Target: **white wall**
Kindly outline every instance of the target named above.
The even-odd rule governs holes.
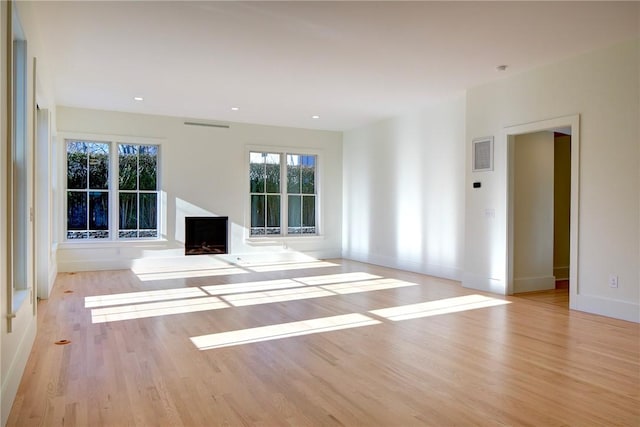
[[[464,97],[460,96],[416,113],[382,121],[344,133],[344,157],[343,256],[347,258],[454,279],[461,278],[464,228]]]
[[[573,284],[571,308],[639,322],[640,276],[640,183],[638,176],[640,165],[638,116],[640,118],[639,67],[639,42],[635,40],[583,55],[471,89],[467,92],[466,125],[467,149],[467,173],[464,286],[502,293],[507,293],[507,202],[506,137],[497,137],[495,145],[495,171],[483,174],[483,192],[472,192],[470,185],[481,176],[470,171],[471,159],[471,138],[488,135],[501,136],[505,127],[580,113],[579,221],[577,283]],[[619,276],[619,289],[608,287],[608,276],[612,272]],[[488,220],[483,213],[487,209],[495,209],[495,218]]]
[[[47,299],[52,289],[57,271],[52,229],[53,221],[52,179],[53,173],[51,166],[52,162],[50,114],[49,109],[43,108],[37,111],[35,150],[35,161],[37,173],[36,182],[35,222],[37,241],[35,249],[36,253],[36,285],[38,298]]]
[[[8,84],[7,63],[10,53],[7,48],[7,23],[10,16],[8,1],[0,3],[0,20],[3,30],[0,36],[0,82],[2,97],[0,112],[0,266],[0,322],[0,414],[1,425],[5,424],[15,397],[36,334],[36,313],[33,296],[34,281],[32,256],[24,260],[27,267],[27,285],[31,290],[27,289],[20,292],[12,291],[13,283],[10,272],[12,263],[8,249],[9,231],[7,227],[8,216],[11,208],[11,197],[8,191],[6,178],[10,161],[7,155],[7,148],[12,140],[7,136],[8,113],[5,107],[9,104],[11,90]],[[32,160],[33,144],[34,103],[33,80],[34,72],[32,64],[35,51],[31,45],[31,31],[33,27],[28,15],[24,12],[22,3],[15,2],[11,5],[17,10],[24,36],[27,41],[27,118],[26,122],[27,136],[27,166],[26,199],[29,207],[33,206],[33,164]],[[27,222],[28,226],[27,241],[32,241],[31,223]],[[32,255],[32,246],[29,242],[27,253]]]
[[[228,216],[230,223],[229,251],[234,255],[280,251],[295,251],[321,258],[340,257],[341,250],[342,175],[342,133],[234,123],[227,129],[184,125],[184,119],[169,117],[57,107],[57,120],[59,167],[63,165],[64,135],[96,134],[148,138],[157,138],[161,145],[161,183],[166,211],[163,234],[165,241],[153,243],[128,242],[108,244],[64,243],[64,236],[60,234],[57,257],[59,271],[70,271],[94,269],[130,268],[132,260],[140,258],[184,254],[184,215],[215,215]],[[262,240],[256,243],[247,241],[245,230],[249,219],[245,218],[248,199],[248,146],[281,148],[319,151],[319,173],[322,208],[321,236],[296,238]],[[64,206],[63,201],[58,198],[59,206]],[[60,224],[60,232],[64,231],[64,224]]]
[[[570,247],[570,209],[571,187],[571,135],[555,136],[554,153],[554,262],[554,277],[558,280],[569,279]]]
[[[554,198],[554,132],[543,131],[515,136],[514,148],[514,245],[514,292],[527,292],[555,288],[555,280],[553,276]]]
[[[3,274],[0,274],[0,313],[6,314],[8,277],[5,273],[8,269],[7,256],[7,202],[6,182],[7,164],[6,153],[8,141],[7,134],[7,113],[6,109],[8,98],[7,83],[7,35],[4,26],[7,21],[8,13],[8,9],[7,2],[0,2],[0,19],[3,29],[0,33],[0,146],[0,199],[2,206],[0,210],[0,270]],[[7,396],[8,393],[3,392],[4,379],[0,370],[0,399],[2,403],[0,406],[0,422],[5,425],[8,414],[5,413],[5,400],[13,402],[14,396]],[[6,345],[0,338],[0,367],[4,361],[3,352]],[[0,324],[0,328],[6,329],[6,322],[3,318]]]

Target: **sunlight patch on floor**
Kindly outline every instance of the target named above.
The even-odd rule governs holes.
[[[230,307],[238,307],[317,298],[413,286],[418,284],[394,279],[383,278],[365,273],[329,274],[324,281],[322,276],[318,276],[239,283],[198,287],[192,287],[92,296],[85,297],[85,308],[118,306],[101,310],[91,310],[95,323],[131,319]],[[319,286],[307,286],[306,283],[332,283]],[[353,280],[374,277],[372,280]],[[220,297],[214,300],[206,297]],[[203,305],[199,305],[199,301],[203,301]],[[347,282],[338,282],[342,279]]]
[[[341,283],[323,286],[320,287],[323,289],[328,290],[337,294],[348,294],[389,289],[412,286],[416,286],[419,284],[415,283],[407,282],[395,279],[374,279],[376,280],[371,280],[348,283]]]
[[[394,321],[405,320],[459,312],[508,304],[511,302],[501,299],[493,298],[480,295],[475,294],[464,296],[444,299],[415,304],[406,305],[376,310],[369,311],[369,313]]]
[[[186,288],[179,288],[150,291],[144,291],[94,296],[89,296],[85,297],[85,308],[92,308],[106,306],[140,303],[169,300],[209,296],[202,289],[195,287],[188,287]]]
[[[190,339],[199,350],[204,350],[285,338],[319,333],[351,328],[374,325],[382,322],[362,314],[353,313],[349,314],[280,324],[212,334],[194,337]]]
[[[352,272],[348,273],[344,273],[325,275],[314,276],[295,278],[292,280],[308,285],[316,285],[314,286],[338,283],[343,283],[357,281],[376,279],[380,279],[383,277],[363,272]]]
[[[91,311],[92,319],[92,323],[100,323],[125,320],[145,318],[159,316],[189,313],[203,311],[227,308],[228,304],[216,297],[205,297],[192,299],[158,302],[154,303],[140,304],[93,309]]]
[[[278,279],[276,280],[250,282],[243,282],[230,284],[202,286],[202,289],[211,295],[222,295],[226,294],[247,292],[290,288],[303,286],[300,283],[291,279]]]
[[[288,262],[280,263],[274,263],[263,265],[242,265],[246,268],[252,271],[257,272],[265,272],[284,271],[302,269],[318,268],[329,267],[335,267],[340,265],[325,261],[314,261],[312,262],[298,262],[292,263]]]
[[[249,272],[241,268],[225,266],[227,267],[223,267],[212,269],[207,269],[179,271],[152,273],[146,273],[136,274],[141,281],[164,280],[171,279],[192,278],[227,275],[246,274]]]
[[[318,287],[305,287],[301,288],[289,289],[250,293],[226,295],[222,298],[230,304],[236,307],[271,303],[323,297],[336,295],[334,293]]]

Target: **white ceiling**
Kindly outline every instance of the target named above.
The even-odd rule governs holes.
[[[233,121],[332,130],[347,130],[379,119],[416,110],[480,84],[639,36],[640,32],[639,2],[252,2],[170,1],[108,2],[90,1],[68,2],[31,2],[28,8],[38,26],[29,37],[36,37],[40,67],[59,105],[176,116],[221,121]],[[496,65],[509,65],[505,72],[496,71]],[[144,102],[134,102],[133,96],[144,96]]]

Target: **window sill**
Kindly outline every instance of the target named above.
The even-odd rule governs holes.
[[[275,236],[255,237],[251,237],[245,238],[245,242],[250,245],[260,246],[261,245],[282,245],[283,243],[287,243],[311,241],[316,241],[325,240],[325,235],[289,235],[287,236]]]
[[[89,248],[96,249],[129,246],[135,247],[148,246],[160,246],[165,245],[168,241],[165,239],[139,239],[135,240],[120,240],[116,241],[112,240],[104,241],[93,240],[75,241],[66,241],[57,244],[57,250],[74,249],[84,249]]]

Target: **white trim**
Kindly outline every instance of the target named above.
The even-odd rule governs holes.
[[[507,205],[507,229],[506,237],[507,259],[505,276],[507,280],[507,294],[511,295],[514,291],[513,262],[513,242],[514,237],[513,222],[514,208],[513,204],[514,178],[514,168],[513,168],[515,136],[523,134],[569,127],[571,128],[571,192],[570,245],[570,271],[569,275],[570,287],[570,302],[578,296],[579,292],[578,271],[579,207],[579,167],[580,145],[580,115],[575,115],[562,117],[507,127],[502,130],[501,139],[507,146],[507,165],[506,169],[507,187],[506,191]]]
[[[140,137],[128,135],[107,134],[78,132],[60,131],[57,134],[58,139],[63,140],[69,139],[76,140],[86,140],[98,142],[109,142],[139,144],[161,145],[167,142],[166,138],[148,137]],[[64,154],[64,150],[62,150],[60,155]]]
[[[570,304],[570,309],[582,311],[637,323],[640,323],[640,304],[636,304],[625,301],[611,299],[589,295],[578,294],[571,297]]]
[[[521,293],[555,289],[555,276],[543,276],[541,277],[530,277],[514,278],[514,292]]]
[[[352,260],[407,271],[423,274],[449,280],[461,281],[463,274],[463,269],[434,264],[427,264],[417,261],[403,260],[405,259],[382,255],[378,255],[367,252],[359,252],[349,251],[351,252],[341,254],[344,259]]]
[[[80,249],[95,249],[121,247],[146,247],[165,246],[169,240],[162,238],[158,239],[130,239],[110,240],[106,239],[102,240],[98,239],[76,240],[72,240],[61,242],[57,245],[59,250]]]
[[[242,161],[244,166],[244,186],[245,190],[243,198],[243,240],[247,243],[255,244],[265,241],[272,241],[281,240],[278,244],[282,244],[282,240],[301,241],[307,239],[312,239],[323,238],[324,198],[324,190],[322,185],[324,174],[324,150],[315,148],[269,145],[260,145],[246,144]],[[281,235],[251,236],[250,232],[251,226],[251,208],[248,197],[250,188],[249,169],[249,160],[251,152],[263,152],[278,153],[285,156],[284,163],[281,162]],[[288,193],[282,191],[282,187],[283,183],[282,176],[286,177],[286,154],[309,155],[316,155],[316,219],[316,234],[286,234],[287,210],[282,208],[284,203],[283,199]]]
[[[555,279],[558,280],[568,280],[569,276],[569,271],[570,267],[568,266],[557,266],[559,267],[554,267],[553,271]]]
[[[12,320],[17,330],[24,331],[15,349],[12,360],[9,362],[6,377],[4,375],[0,393],[1,399],[2,426],[6,424],[9,415],[17,393],[18,388],[23,376],[29,356],[35,340],[37,328],[37,322],[34,317],[31,310],[26,310],[27,306],[23,306],[23,309],[17,310],[16,317]],[[24,329],[20,327],[26,325]]]
[[[166,225],[167,212],[165,212],[166,205],[164,201],[165,193],[162,188],[162,175],[165,168],[163,144],[167,142],[167,138],[147,137],[140,137],[128,135],[106,134],[79,132],[70,132],[62,131],[57,133],[57,140],[63,142],[57,147],[58,175],[58,201],[62,213],[57,220],[58,239],[61,249],[73,248],[71,244],[86,245],[114,243],[118,246],[124,244],[144,245],[149,242],[166,242],[162,233]],[[66,217],[67,207],[67,190],[66,179],[67,175],[66,154],[67,140],[89,141],[109,144],[109,170],[110,176],[108,194],[109,192],[109,239],[67,239]],[[158,153],[157,200],[157,238],[123,239],[118,239],[118,229],[117,225],[118,211],[117,203],[112,203],[117,197],[118,189],[116,185],[117,181],[117,164],[118,144],[145,145],[156,145],[160,148]]]
[[[61,273],[67,272],[88,271],[115,270],[130,269],[133,265],[134,259],[126,258],[120,258],[106,259],[100,258],[102,259],[89,260],[67,261],[58,261],[58,271]]]

